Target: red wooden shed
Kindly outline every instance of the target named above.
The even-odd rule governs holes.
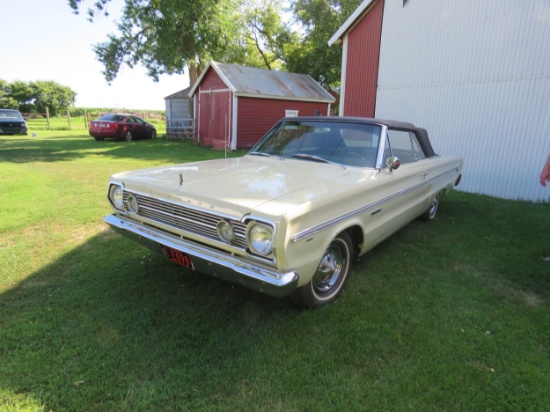
[[[330,114],[330,105],[335,99],[312,78],[308,75],[268,70],[211,61],[196,81],[189,94],[193,101],[195,117],[195,139],[201,143],[216,148],[239,149],[252,147],[277,121],[286,116],[298,116],[326,115]]]

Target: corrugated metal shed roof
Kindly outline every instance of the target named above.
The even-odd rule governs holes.
[[[331,103],[335,101],[334,97],[330,94],[309,75],[269,70],[230,64],[226,64],[212,61],[202,73],[189,93],[189,97],[193,95],[204,77],[211,67],[216,72],[228,87],[235,95],[241,96],[267,98],[322,102]]]
[[[188,87],[184,89],[165,97],[164,100],[179,98],[183,99],[189,97],[189,92],[191,89],[191,87]]]

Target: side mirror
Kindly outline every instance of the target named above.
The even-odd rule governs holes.
[[[401,163],[398,157],[392,156],[393,157],[389,157],[386,161],[386,163],[391,173],[391,171],[396,170],[398,169]]]

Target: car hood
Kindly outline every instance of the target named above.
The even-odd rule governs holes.
[[[245,156],[240,158],[223,159],[138,170],[114,175],[112,180],[122,182],[127,190],[134,191],[224,213],[243,215],[255,211],[260,211],[272,215],[288,213],[294,208],[302,206],[316,197],[337,191],[341,184],[341,179],[353,173],[351,168],[347,169],[339,165],[299,160]],[[280,210],[283,199],[286,210]]]
[[[0,123],[3,124],[21,124],[25,123],[25,120],[22,118],[0,118]]]

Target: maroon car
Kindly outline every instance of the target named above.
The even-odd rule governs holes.
[[[97,140],[103,140],[107,138],[125,139],[126,141],[130,141],[136,138],[156,138],[156,130],[154,126],[146,122],[138,116],[127,114],[122,114],[110,113],[102,116],[95,120],[90,122],[89,134]]]

